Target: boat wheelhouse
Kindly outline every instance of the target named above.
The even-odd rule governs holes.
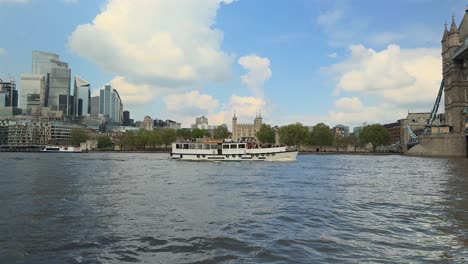
[[[296,160],[298,151],[293,148],[282,146],[258,147],[254,143],[240,142],[204,141],[206,142],[188,142],[172,143],[171,159],[180,160],[203,161],[243,161],[247,160],[262,161],[292,161]]]

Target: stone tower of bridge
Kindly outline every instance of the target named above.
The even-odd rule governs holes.
[[[449,30],[445,25],[442,41],[442,64],[444,83],[444,95],[446,123],[452,127],[454,134],[464,134],[466,130],[468,119],[468,8],[458,29],[457,25],[453,16]]]

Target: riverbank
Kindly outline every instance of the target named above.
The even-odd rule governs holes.
[[[300,151],[298,155],[403,155],[403,153],[394,153],[374,152],[363,152],[335,151],[320,152],[306,151]],[[90,150],[84,151],[81,153],[164,153],[168,154],[172,151],[168,150],[125,150],[119,151],[121,150]],[[12,152],[42,152],[39,150],[27,150],[21,149],[23,150],[0,150],[0,153],[5,152],[5,153]]]

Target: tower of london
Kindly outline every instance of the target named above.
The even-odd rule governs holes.
[[[234,113],[234,115],[232,119],[232,140],[234,141],[238,141],[241,139],[255,139],[255,141],[258,141],[256,134],[259,131],[263,121],[262,118],[261,114],[257,115],[255,119],[253,124],[238,124],[237,121],[237,117]]]

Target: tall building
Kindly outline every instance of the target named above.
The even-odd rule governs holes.
[[[74,108],[73,112],[74,116],[82,116],[90,114],[91,108],[91,86],[89,82],[80,78],[81,77],[75,76],[74,81]]]
[[[193,129],[197,128],[200,129],[204,129],[210,131],[216,130],[217,126],[211,125],[208,124],[208,118],[204,116],[202,116],[196,118],[195,124],[192,124],[191,127]]]
[[[6,81],[2,81],[4,80],[0,79],[0,98],[1,102],[0,103],[0,107],[18,107],[18,92],[16,89],[16,84],[14,80]]]
[[[46,88],[45,79],[44,75],[38,74],[22,74],[20,81],[20,88],[21,86],[20,95],[19,106],[22,110],[23,114],[33,114],[35,115],[40,114],[41,108],[45,104],[46,96]]]
[[[99,102],[100,108],[99,114],[106,116],[108,116],[109,122],[122,123],[123,119],[123,106],[122,101],[118,92],[109,85],[105,85],[105,87],[100,90]]]
[[[236,115],[234,115],[232,121],[232,139],[233,141],[237,141],[243,139],[254,139],[258,142],[256,134],[260,130],[263,120],[261,116],[262,115],[257,115],[255,119],[254,120],[254,124],[238,124]]]
[[[70,101],[70,91],[71,71],[68,67],[67,63],[60,61],[59,55],[41,51],[33,51],[32,56],[32,73],[43,75],[45,78],[46,89],[44,106],[48,106],[52,111],[62,111],[66,115],[72,113]]]
[[[123,126],[129,126],[131,125],[130,118],[130,112],[128,111],[123,111]]]
[[[446,24],[441,43],[442,49],[444,89],[445,111],[447,124],[452,128],[453,133],[460,134],[464,133],[468,128],[468,119],[465,114],[468,114],[468,70],[467,66],[468,58],[468,8],[458,29],[453,15],[449,31]]]
[[[95,97],[91,97],[90,102],[90,115],[93,116],[98,116],[100,112],[100,96],[93,96]]]
[[[141,124],[142,128],[146,129],[144,130],[149,130],[149,131],[153,130],[153,119],[149,116],[145,116],[143,122]]]

